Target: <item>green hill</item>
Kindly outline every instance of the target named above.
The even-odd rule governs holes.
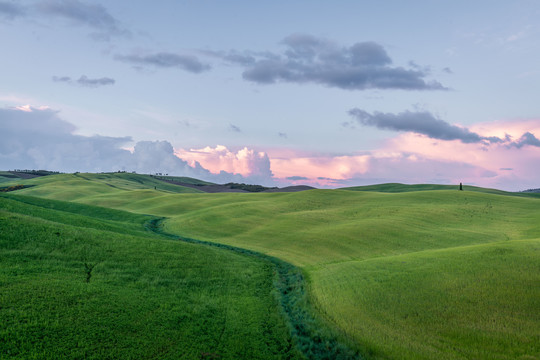
[[[203,186],[206,185],[215,185],[215,183],[213,183],[189,177],[169,176],[168,175],[164,176],[156,175],[151,176],[157,179],[168,181],[179,183],[183,183],[187,184]]]
[[[459,185],[420,184],[411,184],[413,185],[397,183],[384,183],[386,184],[381,184],[349,187],[341,188],[342,190],[361,191],[381,192],[392,193],[418,191],[441,190],[459,190]],[[535,197],[539,198],[540,194],[533,192],[509,192],[495,189],[479,187],[475,186],[463,185],[463,191],[472,191],[479,192],[502,195],[529,197]]]
[[[145,230],[144,224],[155,217],[84,205],[10,194],[0,195],[0,317],[0,358],[27,359],[64,358],[113,359],[238,359],[301,358],[290,338],[288,330],[276,301],[273,283],[273,266],[259,259],[223,250],[171,240]]]
[[[464,192],[437,186],[391,184],[342,190],[312,190],[296,193],[230,193],[212,194],[180,193],[130,185],[112,188],[103,185],[113,180],[87,178],[65,178],[71,182],[32,179],[34,187],[20,190],[16,193],[102,206],[143,214],[165,217],[164,231],[186,237],[253,250],[279,258],[301,267],[308,281],[310,301],[326,324],[340,333],[342,340],[372,358],[441,359],[467,358],[490,359],[534,358],[540,356],[540,338],[537,330],[540,323],[540,204],[538,199],[489,189],[464,187]]]
[[[186,187],[167,183],[148,175],[125,173],[102,173],[98,174],[90,173],[76,173],[74,174],[62,174],[52,175],[25,180],[12,181],[11,183],[4,183],[3,186],[10,184],[40,185],[35,191],[35,195],[43,195],[63,200],[74,200],[80,197],[86,197],[94,195],[99,196],[110,195],[128,192],[134,190],[155,190],[162,193],[196,193],[201,191]]]

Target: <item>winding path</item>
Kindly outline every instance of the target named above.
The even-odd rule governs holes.
[[[280,259],[257,252],[233,246],[188,238],[164,232],[162,228],[163,222],[168,218],[160,217],[148,221],[144,226],[149,230],[155,233],[168,238],[196,244],[215,247],[254,257],[272,264],[275,272],[274,285],[278,294],[278,301],[283,311],[293,339],[301,353],[308,359],[363,359],[358,353],[339,341],[335,332],[324,325],[313,314],[307,294],[304,277],[300,269]]]

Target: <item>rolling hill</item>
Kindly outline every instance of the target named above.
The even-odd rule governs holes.
[[[340,334],[341,340],[368,358],[443,359],[468,358],[495,359],[534,358],[540,356],[540,338],[537,330],[540,322],[540,205],[536,197],[489,189],[465,187],[464,191],[440,186],[390,184],[334,190],[313,190],[291,193],[197,193],[190,190],[160,187],[142,174],[132,178],[115,174],[76,174],[26,180],[25,184],[34,186],[15,193],[121,210],[135,214],[165,217],[163,229],[167,233],[254,251],[284,260],[301,268],[306,279],[310,305],[329,328]]]
[[[255,359],[302,358],[293,343],[275,296],[273,266],[266,261],[228,251],[172,240],[148,231],[145,226],[153,217],[105,208],[10,194],[0,194],[0,319],[0,358],[27,359],[57,358],[118,359],[236,359],[246,357]]]

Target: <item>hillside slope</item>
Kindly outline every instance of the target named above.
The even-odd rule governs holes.
[[[516,196],[512,193],[485,191],[430,190],[397,192],[334,190],[313,190],[295,193],[214,194],[166,193],[149,189],[129,190],[108,194],[59,191],[53,184],[43,184],[17,192],[55,198],[67,196],[69,200],[121,209],[137,213],[168,217],[165,226],[166,231],[188,237],[250,249],[277,257],[302,267],[309,281],[311,299],[322,317],[360,351],[374,358],[447,359],[459,358],[500,359],[536,357],[540,355],[539,327],[540,271],[540,204],[537,198]]]
[[[359,191],[382,192],[393,193],[417,191],[442,190],[459,190],[459,185],[420,184],[411,184],[413,185],[397,183],[386,183],[384,184],[380,184],[363,186],[359,186],[340,188],[343,190]],[[467,185],[463,185],[463,191],[469,191],[487,193],[500,195],[504,195],[526,197],[533,197],[540,198],[540,194],[534,191],[511,192],[488,188]]]
[[[86,205],[21,196],[12,194],[0,194],[0,318],[0,358],[29,359],[33,358],[138,359],[202,359],[206,358],[237,359],[241,358],[264,359],[301,358],[295,348],[275,298],[273,282],[273,266],[257,259],[232,252],[165,239],[147,231],[142,225],[153,217]]]

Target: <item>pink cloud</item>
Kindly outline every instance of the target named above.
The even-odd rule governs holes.
[[[528,187],[540,187],[540,147],[526,145],[520,148],[513,146],[525,133],[529,132],[536,135],[540,135],[540,120],[525,120],[521,121],[513,121],[485,123],[472,126],[471,130],[485,136],[496,136],[505,140],[499,143],[483,144],[467,144],[457,141],[444,141],[431,139],[425,136],[408,133],[402,134],[387,141],[385,147],[401,153],[412,153],[427,159],[458,164],[465,164],[495,175],[491,176],[480,176],[473,172],[463,180],[483,186],[488,186],[511,190],[521,190]],[[446,172],[451,173],[451,167]]]
[[[500,121],[471,125],[470,130],[480,133],[486,136],[496,136],[502,138],[504,138],[507,134],[511,136],[515,139],[517,139],[522,136],[526,132],[530,132],[540,136],[540,120],[536,119],[526,119],[522,120]]]
[[[176,150],[175,154],[193,166],[198,163],[215,174],[225,171],[254,179],[271,179],[281,185],[306,184],[323,187],[332,187],[389,182],[420,183],[440,183],[451,184],[462,183],[514,191],[540,187],[540,147],[531,145],[515,146],[516,142],[527,132],[540,138],[540,120],[522,120],[485,123],[471,126],[470,130],[484,137],[499,137],[501,142],[464,143],[458,140],[449,141],[432,139],[426,136],[412,133],[402,133],[386,141],[381,148],[360,154],[340,155],[320,154],[281,148],[268,149],[268,153],[253,150],[245,147],[237,151],[230,150],[224,146],[208,147],[200,149]]]
[[[285,178],[295,176],[302,176],[312,178],[324,177],[342,180],[363,174],[368,170],[370,155],[353,155],[351,156],[324,156],[277,158],[271,160],[272,170],[276,177],[281,178]]]
[[[238,174],[247,177],[263,179],[267,180],[272,178],[273,175],[270,169],[270,161],[267,154],[263,152],[259,152],[245,147],[235,152],[222,145],[218,145],[213,148],[209,146],[201,149],[189,149],[191,150],[179,149],[175,150],[175,155],[183,160],[188,162],[190,166],[195,167],[197,163],[214,174],[219,174],[223,171],[233,174]]]

